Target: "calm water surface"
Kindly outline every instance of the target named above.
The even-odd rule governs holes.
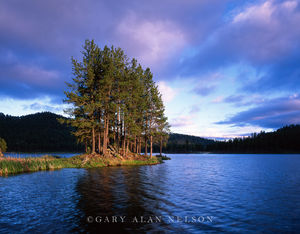
[[[0,233],[34,233],[102,232],[107,229],[112,233],[124,232],[131,233],[161,232],[186,233],[214,233],[218,232],[239,233],[281,233],[285,232],[294,233],[300,230],[300,155],[169,155],[173,159],[160,165],[90,169],[64,169],[55,171],[39,172],[6,177],[0,177]],[[118,222],[112,225],[112,216],[117,216]],[[127,216],[122,224],[119,216]],[[141,216],[150,223],[141,223]]]

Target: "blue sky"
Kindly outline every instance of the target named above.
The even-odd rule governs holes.
[[[99,46],[112,45],[123,48],[129,57],[135,57],[145,67],[150,67],[162,93],[172,131],[206,137],[232,137],[245,135],[263,130],[270,131],[288,124],[300,124],[300,98],[299,94],[300,78],[300,2],[296,0],[239,1],[223,0],[154,0],[150,1],[136,0],[129,1],[121,0],[102,1],[96,0],[54,0],[50,1],[30,0],[0,1],[0,112],[12,115],[21,115],[43,111],[50,111],[62,114],[65,107],[62,102],[64,96],[63,92],[66,88],[65,81],[70,81],[72,77],[70,57],[80,58],[80,52],[85,39],[94,39]]]

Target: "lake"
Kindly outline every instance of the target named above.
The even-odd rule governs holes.
[[[140,233],[153,232],[194,233],[214,233],[218,232],[239,233],[272,233],[295,232],[300,229],[300,155],[274,155],[202,154],[174,155],[170,154],[171,159],[160,165],[146,166],[116,167],[93,169],[65,169],[54,171],[45,171],[5,177],[0,177],[0,233],[32,232],[49,233],[88,232],[100,232],[108,229],[112,233]]]

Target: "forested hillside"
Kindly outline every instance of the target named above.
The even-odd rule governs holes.
[[[76,143],[76,139],[71,133],[71,131],[75,130],[65,124],[60,124],[57,120],[65,117],[49,112],[43,112],[19,117],[7,115],[0,113],[0,135],[7,143],[8,151],[23,152],[76,152],[84,151],[84,146]],[[200,137],[171,133],[167,145],[163,147],[164,152],[171,152],[169,153],[182,152],[201,151],[205,145],[213,142],[212,140],[208,140]],[[154,144],[154,152],[159,152],[159,144]]]
[[[164,150],[165,153],[185,153],[202,152],[207,150],[207,146],[215,143],[215,141],[207,139],[200,137],[188,135],[173,133],[172,132],[169,136],[168,142]]]
[[[76,138],[71,133],[71,128],[64,124],[60,124],[56,119],[64,117],[48,112],[43,112],[19,117],[11,116],[0,113],[0,135],[7,143],[8,151],[21,152],[68,152],[83,151],[83,146],[76,143]]]
[[[207,150],[209,151],[227,153],[300,153],[300,145],[299,141],[300,137],[300,125],[291,125],[279,129],[273,132],[262,132],[257,134],[255,133],[250,136],[251,137],[238,138],[224,142],[216,142],[213,144],[207,146]]]
[[[61,124],[56,120],[65,117],[49,112],[43,112],[19,117],[11,116],[0,113],[0,138],[4,138],[7,143],[8,151],[21,152],[76,152],[84,151],[84,146],[77,143],[75,137],[71,134],[72,128],[64,124]],[[250,137],[244,138],[237,138],[233,140],[226,141],[215,141],[199,137],[173,133],[170,134],[168,142],[163,148],[163,152],[168,153],[190,153],[203,151],[229,153],[300,153],[300,146],[299,142],[300,136],[300,125],[291,125],[269,133],[262,132],[258,134],[254,134]],[[159,144],[154,144],[154,152],[159,152]]]

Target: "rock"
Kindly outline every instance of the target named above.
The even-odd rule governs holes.
[[[171,160],[171,158],[166,156],[167,155],[156,155],[156,157],[161,159],[162,160]]]

